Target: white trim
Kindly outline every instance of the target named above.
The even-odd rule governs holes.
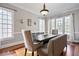
[[[14,15],[13,17],[14,11],[13,10],[7,9],[3,7],[0,7],[2,10],[2,35],[3,33],[3,10],[6,10],[7,14],[7,25],[6,23],[7,27],[7,28],[4,29],[7,29],[7,38],[8,36],[8,29],[9,29],[8,26],[8,12],[11,12],[13,14],[9,17],[12,17],[11,22],[13,23],[9,25],[12,25],[12,35],[14,31],[14,26],[13,25],[14,19],[13,21]],[[11,33],[11,32],[10,31],[10,33]],[[2,36],[3,38],[3,35]],[[0,39],[1,39],[1,38],[0,37]]]

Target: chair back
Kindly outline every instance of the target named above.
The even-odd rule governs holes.
[[[50,40],[49,39],[48,46],[48,55],[53,56],[51,55],[57,56],[61,55],[61,54],[63,51],[64,47],[66,47],[67,43],[67,35],[63,34],[65,35],[60,35]]]
[[[52,34],[56,34],[54,35],[58,34],[58,30],[57,29],[53,29],[52,32]]]
[[[22,30],[22,32],[24,40],[25,48],[27,48],[27,49],[32,51],[33,50],[33,46],[32,37],[31,31],[29,30],[25,31],[27,30]]]

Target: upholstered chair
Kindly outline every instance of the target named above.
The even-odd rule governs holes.
[[[33,42],[33,39],[31,31],[29,30],[25,31],[27,30],[22,30],[23,38],[24,38],[25,50],[25,55],[26,57],[27,50],[32,51],[32,56],[34,56],[34,51],[35,51],[41,46],[43,45],[39,42]]]
[[[58,34],[58,30],[56,29],[52,29],[52,34],[57,35]]]
[[[42,47],[37,50],[37,54],[40,56],[60,56],[62,53],[65,47],[66,47],[66,51],[67,49],[67,35],[60,35],[54,38],[50,39],[47,45],[48,46],[44,46]]]

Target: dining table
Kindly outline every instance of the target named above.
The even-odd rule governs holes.
[[[32,39],[34,39],[34,41],[39,42],[43,42],[43,44],[48,43],[50,39],[54,38],[58,35],[48,34],[39,34],[41,35],[36,35],[36,37]]]

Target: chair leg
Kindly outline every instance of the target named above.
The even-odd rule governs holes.
[[[25,55],[26,57],[27,50],[25,47]]]
[[[67,52],[67,44],[66,46],[66,54]]]
[[[34,51],[32,51],[32,56],[34,56]]]
[[[60,56],[64,56],[64,52],[63,50]]]
[[[37,52],[37,56],[39,56],[38,51]]]
[[[38,53],[37,56],[39,56]]]

